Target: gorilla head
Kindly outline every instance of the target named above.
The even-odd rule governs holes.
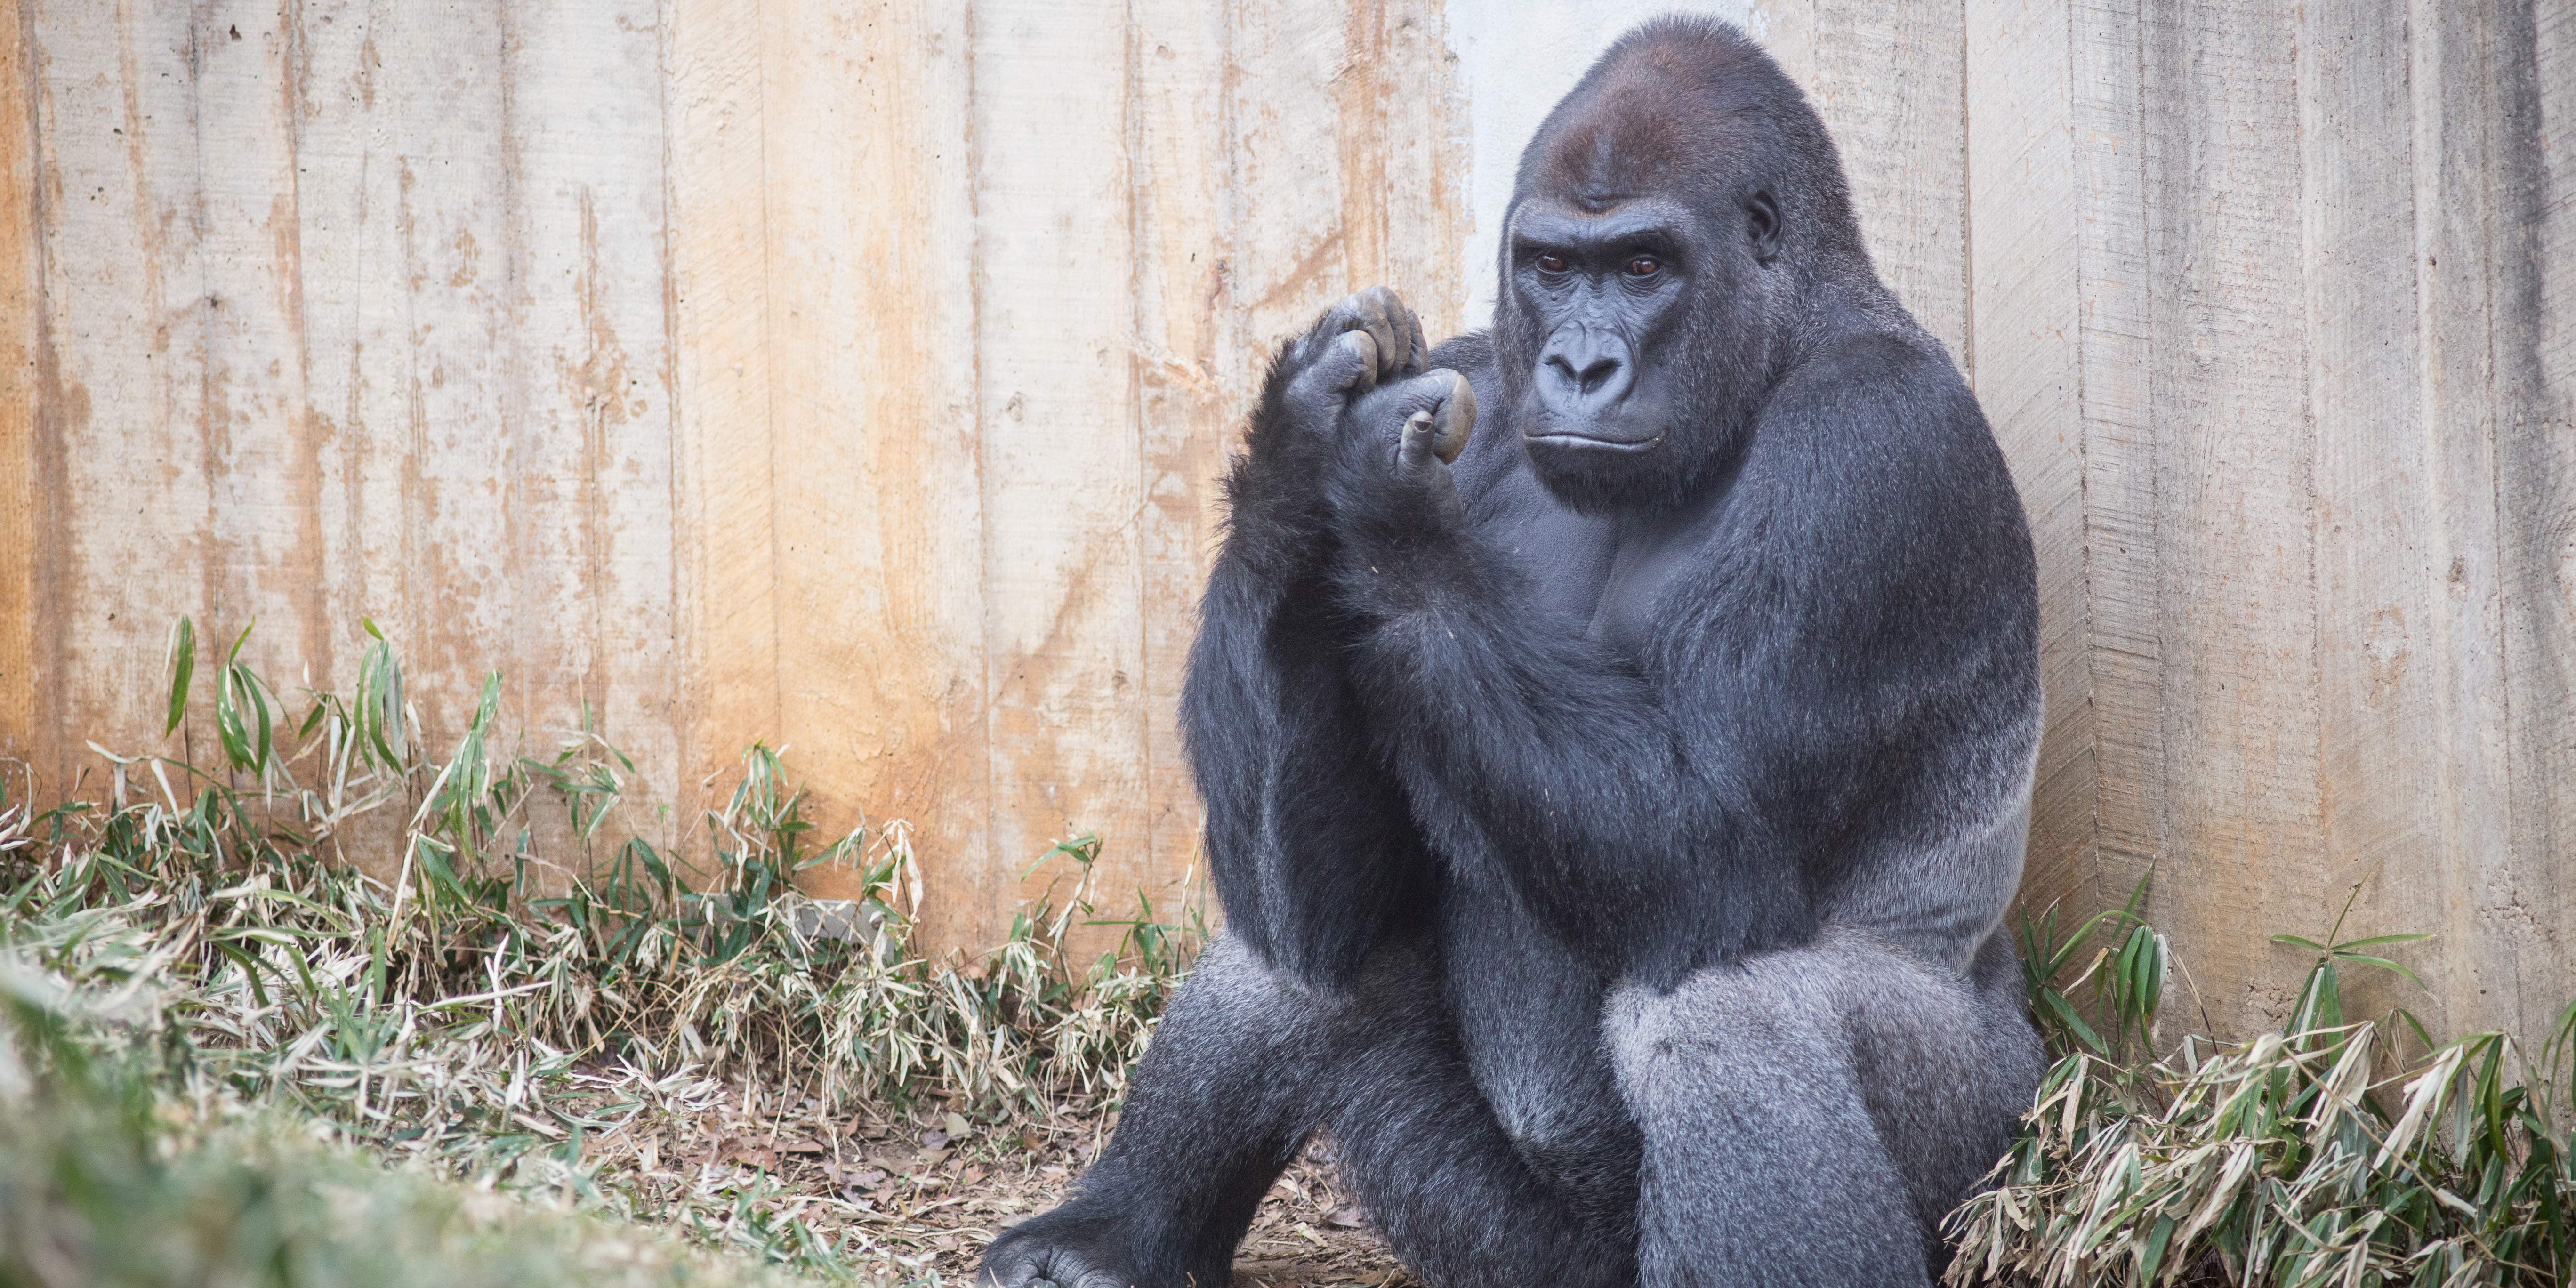
[[[1669,505],[1731,459],[1761,402],[1795,354],[1820,285],[1872,279],[1831,139],[1800,93],[1768,56],[1730,27],[1676,17],[1645,25],[1620,40],[1555,109],[1525,151],[1504,231],[1495,344],[1507,422],[1519,429],[1539,478],[1563,503],[1591,512]]]

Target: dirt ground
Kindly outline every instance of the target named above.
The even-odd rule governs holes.
[[[835,1240],[855,1234],[870,1251],[861,1261],[891,1278],[910,1279],[934,1269],[947,1283],[968,1284],[981,1250],[997,1232],[1055,1205],[1106,1139],[1114,1119],[1072,1108],[1037,1126],[992,1126],[934,1101],[909,1114],[859,1122],[828,1122],[813,1112],[755,1116],[722,1112],[662,1120],[644,1131],[599,1141],[593,1161],[632,1171],[647,1193],[689,1187],[709,1196],[756,1194],[761,1208],[798,1217]],[[1263,1203],[1236,1261],[1236,1288],[1399,1287],[1411,1283],[1356,1206],[1334,1183],[1330,1143],[1321,1141],[1284,1174]]]

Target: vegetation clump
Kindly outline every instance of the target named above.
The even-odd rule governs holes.
[[[344,1145],[327,1123],[216,1096],[184,1096],[149,1051],[93,1049],[75,1037],[80,1026],[101,1021],[88,999],[64,994],[15,963],[0,973],[0,1031],[13,1040],[0,1043],[0,1284],[33,1286],[358,1285],[376,1288],[584,1285],[747,1285],[788,1281],[785,1274],[752,1260],[691,1248],[668,1232],[583,1211],[565,1202],[533,1202],[414,1171],[386,1171],[375,1158]]]
[[[1020,914],[1005,945],[970,959],[927,958],[911,936],[921,890],[906,828],[894,823],[821,842],[778,752],[757,745],[675,855],[623,825],[636,768],[590,728],[539,756],[503,751],[496,675],[449,756],[428,756],[394,651],[372,628],[354,693],[284,697],[241,661],[238,636],[201,686],[192,624],[174,632],[166,728],[177,754],[106,757],[97,797],[44,808],[0,773],[0,1284],[242,1284],[936,1282],[1078,1170],[1207,931],[1195,918],[1103,914],[1094,901],[1097,837],[1073,837],[1037,860],[1061,879]],[[2061,935],[2054,913],[2020,924],[2028,997],[2056,1059],[1993,1187],[1952,1213],[1949,1285],[2543,1286],[2576,1279],[2576,1004],[2534,1048],[2496,1032],[2437,1042],[2404,1010],[2376,1021],[2344,1015],[2343,971],[2409,971],[2381,953],[2418,935],[2277,940],[2316,957],[2287,1022],[2247,1043],[2159,1042],[2169,945],[2140,915],[2140,894]],[[1282,1183],[1301,1205],[1265,1217],[1275,1251],[1361,1225],[1325,1175],[1304,1164]],[[855,875],[861,898],[822,904],[797,892],[798,873],[825,864]],[[1116,942],[1086,961],[1071,946],[1077,926],[1106,927]]]
[[[2576,1144],[2570,1074],[2576,1074],[2576,1003],[2563,1012],[2536,1054],[2504,1033],[2477,1033],[2439,1044],[2403,1009],[2380,1021],[2345,1017],[2340,972],[2355,966],[2413,974],[2377,952],[2421,934],[2317,941],[2284,935],[2274,941],[2315,953],[2315,961],[2283,1028],[2237,1045],[2190,1037],[2155,1059],[2154,1025],[2167,974],[2166,942],[2137,916],[2138,899],[2088,920],[2060,940],[2053,916],[2023,925],[2025,980],[2056,1059],[2016,1144],[1995,1169],[1995,1185],[1948,1218],[1959,1248],[1946,1276],[1949,1285],[2238,1285],[2296,1288],[2566,1284],[2576,1272]],[[2411,1036],[2418,1055],[2401,1060],[2397,1047]],[[2118,941],[2094,948],[2096,932]]]
[[[560,1195],[622,1215],[675,1221],[707,1242],[834,1274],[871,1249],[864,1229],[830,1236],[730,1164],[804,1147],[837,1152],[836,1118],[898,1115],[933,1102],[932,1119],[1026,1140],[1113,1105],[1205,929],[1157,922],[1148,905],[1122,920],[1102,916],[1090,897],[1097,838],[1066,840],[1041,858],[1072,886],[1023,910],[1007,943],[972,960],[931,960],[911,940],[919,889],[907,832],[899,823],[813,845],[813,827],[776,751],[756,745],[697,833],[693,863],[619,827],[634,765],[589,729],[542,757],[501,751],[498,675],[490,677],[452,755],[428,758],[393,649],[372,628],[355,694],[308,693],[292,704],[240,660],[240,638],[200,687],[192,624],[175,632],[167,713],[180,754],[108,757],[104,797],[45,808],[0,790],[0,973],[61,1004],[18,1012],[21,1105],[65,1097],[61,1053],[91,1050],[122,1068],[115,1095],[155,1103],[129,1122],[316,1121],[334,1138],[437,1175]],[[854,869],[864,896],[840,905],[807,900],[793,879],[819,864]],[[719,1112],[771,1122],[766,1143],[686,1141],[680,1131]],[[14,1162],[115,1136],[84,1129],[62,1138],[0,1140]],[[387,881],[346,860],[359,837],[400,854]],[[1118,931],[1114,948],[1080,962],[1068,942],[1083,923]],[[174,1134],[241,1159],[237,1134]],[[0,1230],[0,1265],[41,1245]],[[216,754],[198,764],[192,719],[211,724]],[[639,1187],[636,1177],[689,1172],[698,1185]],[[284,1178],[305,1164],[260,1153]],[[57,1037],[28,1047],[38,1017]]]

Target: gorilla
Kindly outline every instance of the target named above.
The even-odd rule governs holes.
[[[1070,1201],[996,1238],[979,1272],[986,1284],[1108,1288],[1222,1285],[1261,1195],[1314,1134],[1330,1133],[1344,1181],[1411,1273],[1432,1285],[1926,1285],[1947,1260],[1938,1224],[2005,1148],[2042,1070],[2003,916],[2020,875],[2039,722],[2034,553],[2007,466],[1960,372],[1879,280],[1862,244],[1835,146],[1797,87],[1734,27],[1675,17],[1625,35],[1554,110],[1524,154],[1506,224],[1495,327],[1432,347],[1393,294],[1373,289],[1336,305],[1273,363],[1227,486],[1229,528],[1209,584],[1181,711],[1226,923],[1160,1027],[1113,1137]]]

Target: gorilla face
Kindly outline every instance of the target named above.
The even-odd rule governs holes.
[[[1539,476],[1565,501],[1586,509],[1677,499],[1736,440],[1747,413],[1745,359],[1764,349],[1765,270],[1780,235],[1779,207],[1767,189],[1756,189],[1716,221],[1696,215],[1683,203],[1663,194],[1598,204],[1542,195],[1523,201],[1512,215],[1507,252],[1513,319],[1505,328],[1519,430]]]
[[[1540,344],[1523,398],[1521,431],[1534,452],[1586,454],[1657,451],[1671,430],[1670,339],[1679,330],[1693,270],[1705,272],[1709,249],[1685,213],[1669,200],[1652,198],[1596,212],[1546,198],[1523,205],[1513,220],[1511,248],[1516,293],[1537,324]]]
[[[1813,255],[1820,227],[1842,207],[1787,158],[1796,154],[1772,97],[1796,95],[1778,76],[1728,78],[1721,69],[1646,58],[1595,70],[1556,110],[1526,153],[1505,234],[1495,341],[1507,410],[1538,476],[1560,501],[1589,513],[1669,505],[1689,495],[1736,451],[1782,365],[1803,279],[1792,267]]]

